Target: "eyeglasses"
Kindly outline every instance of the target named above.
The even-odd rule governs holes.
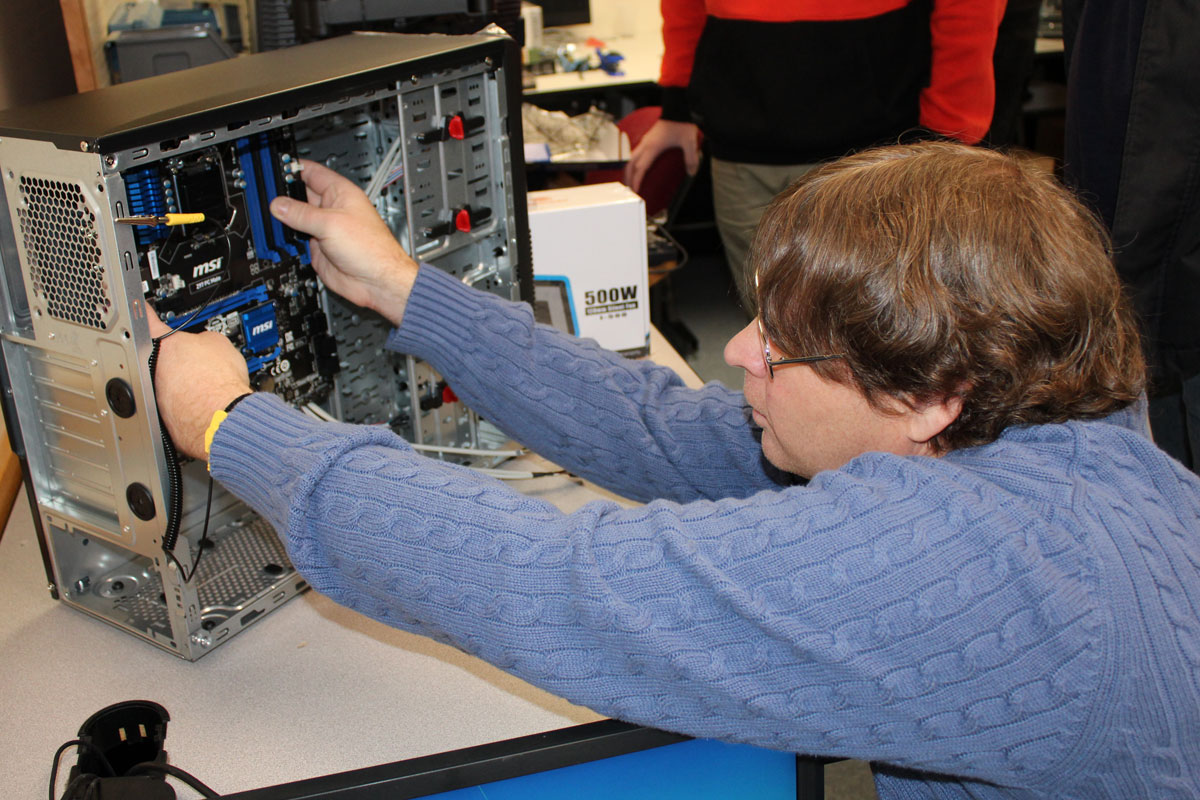
[[[760,297],[759,305],[761,310],[755,320],[762,350],[764,364],[772,380],[774,376],[774,367],[791,364],[812,363],[829,360],[844,358],[845,354],[831,354],[800,357],[771,359],[770,347],[762,319],[761,309],[762,305]],[[759,294],[759,276],[756,270],[754,278],[756,294]]]
[[[828,354],[811,356],[778,358],[772,359],[769,342],[766,335],[761,315],[756,318],[757,329],[762,349],[764,363],[772,380],[774,376],[774,367],[791,364],[812,363],[829,360],[844,358],[845,354]]]

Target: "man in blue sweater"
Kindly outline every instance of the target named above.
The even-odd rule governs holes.
[[[471,406],[543,456],[646,505],[631,509],[600,501],[568,514],[461,468],[423,458],[385,429],[315,422],[273,396],[248,393],[244,361],[220,334],[176,335],[164,340],[156,378],[160,412],[180,449],[209,462],[214,476],[277,527],[296,565],[316,589],[379,620],[447,641],[550,691],[609,716],[683,733],[809,754],[869,759],[881,798],[1196,798],[1200,790],[1200,481],[1147,440],[1140,408],[1144,368],[1135,329],[1111,265],[1103,230],[1053,179],[999,153],[930,143],[866,152],[815,170],[780,196],[767,211],[752,248],[762,314],[729,342],[725,357],[746,371],[744,394],[716,384],[689,391],[669,370],[617,356],[533,322],[530,309],[469,289],[443,272],[411,262],[355,186],[316,164],[304,165],[311,204],[279,199],[271,209],[284,223],[313,234],[313,261],[328,287],[396,324],[388,346],[428,359]]]

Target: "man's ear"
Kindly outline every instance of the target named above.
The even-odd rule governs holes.
[[[957,419],[962,410],[963,401],[961,393],[955,393],[936,400],[928,401],[915,407],[910,407],[907,415],[908,427],[908,436],[913,443],[924,444],[929,442]]]

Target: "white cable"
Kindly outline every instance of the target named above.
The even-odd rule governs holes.
[[[329,422],[337,422],[337,420],[314,402],[308,402],[300,410],[318,419]]]
[[[373,205],[377,200],[379,194],[383,188],[387,178],[393,168],[393,163],[404,141],[403,137],[397,136],[379,165],[367,186],[366,193]]]
[[[525,472],[510,470],[467,467],[477,473],[503,480],[519,480],[530,479],[554,475],[565,474],[565,471],[557,471],[541,473]]]
[[[409,443],[414,450],[425,452],[432,452],[454,455],[512,458],[527,455],[528,451],[524,449],[506,450],[497,450]],[[304,405],[301,410],[323,421],[336,422],[337,420],[326,412],[315,403],[310,402]]]
[[[453,455],[511,457],[525,456],[529,452],[523,449],[513,450],[488,450],[417,444],[409,444],[416,451],[437,452]],[[501,480],[523,480],[559,474],[559,471],[536,473],[528,471],[509,470],[492,468],[466,467],[477,473]],[[302,405],[300,411],[323,421],[334,422],[338,421],[313,402]]]
[[[426,452],[437,452],[452,455],[462,455],[469,456],[473,455],[505,457],[517,457],[525,455],[529,452],[523,449],[511,450],[492,450],[476,448],[467,448],[409,443],[414,450]]]

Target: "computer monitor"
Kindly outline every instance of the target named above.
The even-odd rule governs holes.
[[[590,22],[590,7],[589,0],[530,0],[543,8],[543,26],[550,27],[578,24],[584,24]]]
[[[796,800],[812,788],[803,770],[820,770],[820,763],[798,760],[796,755],[754,747],[694,739],[613,720],[607,720],[455,751],[229,795],[226,800],[362,800],[371,798],[449,800],[567,800],[651,800],[698,800],[735,797],[745,800]]]

